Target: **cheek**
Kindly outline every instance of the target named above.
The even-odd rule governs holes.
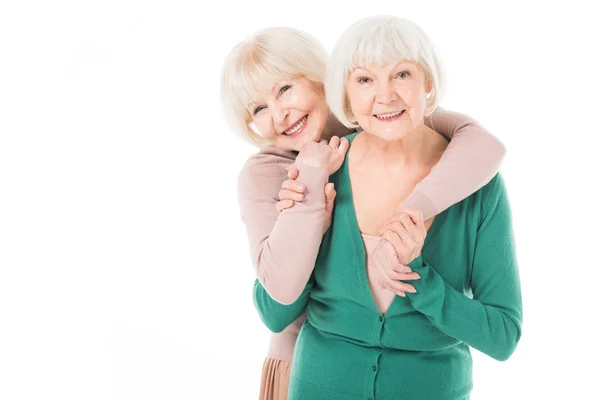
[[[348,97],[350,104],[351,110],[353,111],[354,115],[358,117],[360,115],[366,114],[370,114],[371,104],[369,100],[370,97],[366,91],[354,91],[349,93]]]
[[[423,107],[426,102],[426,94],[424,89],[422,86],[415,85],[405,89],[406,96],[405,94],[405,100],[411,108],[419,108]]]
[[[272,137],[274,135],[273,132],[272,125],[270,122],[270,118],[267,116],[262,115],[253,119],[254,124],[257,130],[259,131],[260,135],[266,138]]]

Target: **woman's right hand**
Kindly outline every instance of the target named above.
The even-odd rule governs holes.
[[[324,139],[319,142],[309,142],[303,146],[298,155],[295,162],[295,166],[307,165],[323,169],[330,175],[337,171],[343,163],[346,153],[349,147],[349,141],[344,137],[341,138],[334,136],[330,139],[329,143]]]

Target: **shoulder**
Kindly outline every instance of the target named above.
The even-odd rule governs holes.
[[[486,204],[496,202],[502,197],[506,197],[506,189],[503,177],[501,173],[497,173],[490,181],[490,182],[480,189],[483,202]]]
[[[469,222],[475,226],[481,226],[482,223],[496,213],[499,209],[510,212],[509,208],[508,199],[503,177],[500,173],[497,173],[487,184],[462,201],[447,209],[447,213],[457,219],[462,219]]]
[[[479,204],[480,216],[479,220],[480,224],[496,215],[510,215],[510,209],[507,190],[505,185],[503,176],[498,172],[487,185],[480,189],[480,199]]]

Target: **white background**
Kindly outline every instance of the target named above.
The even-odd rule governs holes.
[[[472,115],[504,142],[509,151],[502,169],[512,202],[524,301],[523,337],[512,359],[501,364],[475,351],[475,399],[598,399],[598,334],[591,328],[598,315],[598,153],[598,17],[581,2],[346,1],[336,6],[324,1],[257,1],[246,2],[154,1],[2,1],[0,13],[0,399],[256,399],[269,336],[251,305],[253,275],[245,234],[236,202],[236,174],[253,149],[236,139],[223,117],[219,97],[219,75],[222,62],[232,46],[255,30],[270,26],[294,26],[319,37],[330,51],[343,29],[362,16],[393,14],[414,20],[429,34],[439,50],[448,78],[443,107]]]

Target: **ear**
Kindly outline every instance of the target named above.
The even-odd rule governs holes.
[[[426,75],[425,82],[425,91],[428,95],[429,96],[431,95],[433,88],[433,83],[431,79],[427,76]]]
[[[311,81],[318,92],[324,95],[325,95],[325,87],[323,82],[313,82]]]

